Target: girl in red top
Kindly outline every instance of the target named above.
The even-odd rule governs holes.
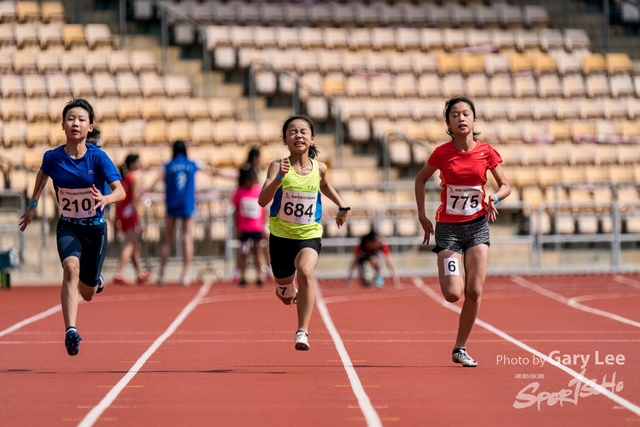
[[[436,171],[440,170],[441,204],[436,213],[435,246],[433,250],[437,255],[439,278],[442,293],[448,302],[457,302],[464,292],[465,298],[460,317],[457,337],[452,356],[453,361],[467,367],[475,367],[478,363],[466,353],[466,343],[478,314],[483,286],[485,279],[490,241],[488,221],[495,221],[498,213],[496,204],[510,194],[511,190],[501,166],[502,158],[490,145],[475,139],[473,128],[477,120],[474,103],[466,97],[455,97],[446,102],[444,115],[448,128],[447,133],[453,138],[450,142],[437,146],[415,180],[415,191],[419,217],[424,233],[423,243],[428,244],[434,230],[432,222],[425,215],[425,183]],[[487,180],[487,171],[491,172],[500,187],[495,194],[487,195],[484,188]],[[461,272],[464,258],[464,277]]]
[[[126,157],[124,167],[120,169],[123,177],[122,184],[126,194],[125,199],[116,205],[116,219],[119,229],[124,235],[124,241],[114,280],[115,284],[126,284],[121,274],[122,270],[129,260],[131,260],[137,275],[137,283],[141,284],[149,279],[150,273],[142,271],[140,257],[140,221],[138,203],[140,196],[140,188],[138,178],[138,172],[140,168],[140,162],[138,154],[130,154]]]

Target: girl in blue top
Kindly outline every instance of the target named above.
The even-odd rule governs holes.
[[[87,133],[93,129],[94,112],[90,104],[84,99],[75,99],[64,106],[62,127],[67,139],[66,144],[46,152],[37,176],[29,206],[21,219],[20,228],[23,232],[33,219],[39,199],[49,179],[52,179],[61,216],[56,229],[58,253],[64,270],[61,294],[61,304],[66,329],[65,344],[68,354],[72,356],[78,354],[81,338],[76,329],[78,291],[85,301],[91,301],[94,295],[102,291],[104,284],[101,271],[107,250],[107,226],[104,216],[104,209],[107,205],[123,200],[125,195],[117,168],[103,151],[91,144],[86,143]],[[110,195],[103,195],[99,189],[103,189],[106,183],[112,191]]]
[[[194,161],[188,158],[186,145],[184,141],[176,140],[172,148],[172,160],[164,165],[161,173],[145,192],[154,188],[160,181],[164,181],[165,189],[166,216],[165,221],[165,233],[161,253],[158,277],[157,281],[159,285],[164,285],[164,276],[166,264],[171,250],[175,232],[176,223],[179,218],[182,224],[182,238],[183,262],[180,281],[183,286],[187,286],[191,283],[188,273],[190,263],[193,256],[192,218],[196,209],[195,186],[195,178],[196,172],[201,171],[213,176],[218,176],[231,179],[237,179],[237,173],[229,174],[200,162]]]

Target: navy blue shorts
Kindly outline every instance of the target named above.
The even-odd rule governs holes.
[[[263,240],[264,238],[262,232],[241,232],[240,235],[240,241],[243,243],[247,242],[250,240],[255,242],[259,242]]]
[[[57,239],[57,248],[61,262],[72,255],[80,259],[80,267],[79,278],[82,283],[91,287],[97,286],[103,265],[107,252],[108,239],[107,238],[107,225],[104,221],[98,224],[92,225],[82,225],[60,219],[58,222],[56,231]]]
[[[295,274],[296,270],[295,265],[295,259],[298,253],[303,249],[308,247],[314,249],[319,255],[321,251],[321,239],[317,238],[305,240],[297,240],[278,237],[271,234],[269,238],[269,251],[271,262],[273,277],[280,279],[284,279],[290,277]]]

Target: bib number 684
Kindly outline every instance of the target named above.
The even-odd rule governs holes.
[[[294,204],[293,202],[286,202],[283,209],[286,215],[290,216],[292,215],[299,218],[305,216],[312,217],[313,213],[313,205],[309,205],[305,211],[305,205],[301,203]]]

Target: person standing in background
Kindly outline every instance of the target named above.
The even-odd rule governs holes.
[[[114,278],[113,283],[123,285],[127,283],[122,276],[122,270],[129,261],[131,261],[135,270],[137,284],[143,284],[149,279],[150,273],[142,270],[140,256],[141,235],[142,231],[140,205],[140,184],[139,173],[141,166],[138,154],[129,154],[126,158],[123,166],[120,171],[123,178],[122,183],[124,189],[126,193],[125,199],[116,205],[116,221],[118,228],[124,235],[124,240]]]

